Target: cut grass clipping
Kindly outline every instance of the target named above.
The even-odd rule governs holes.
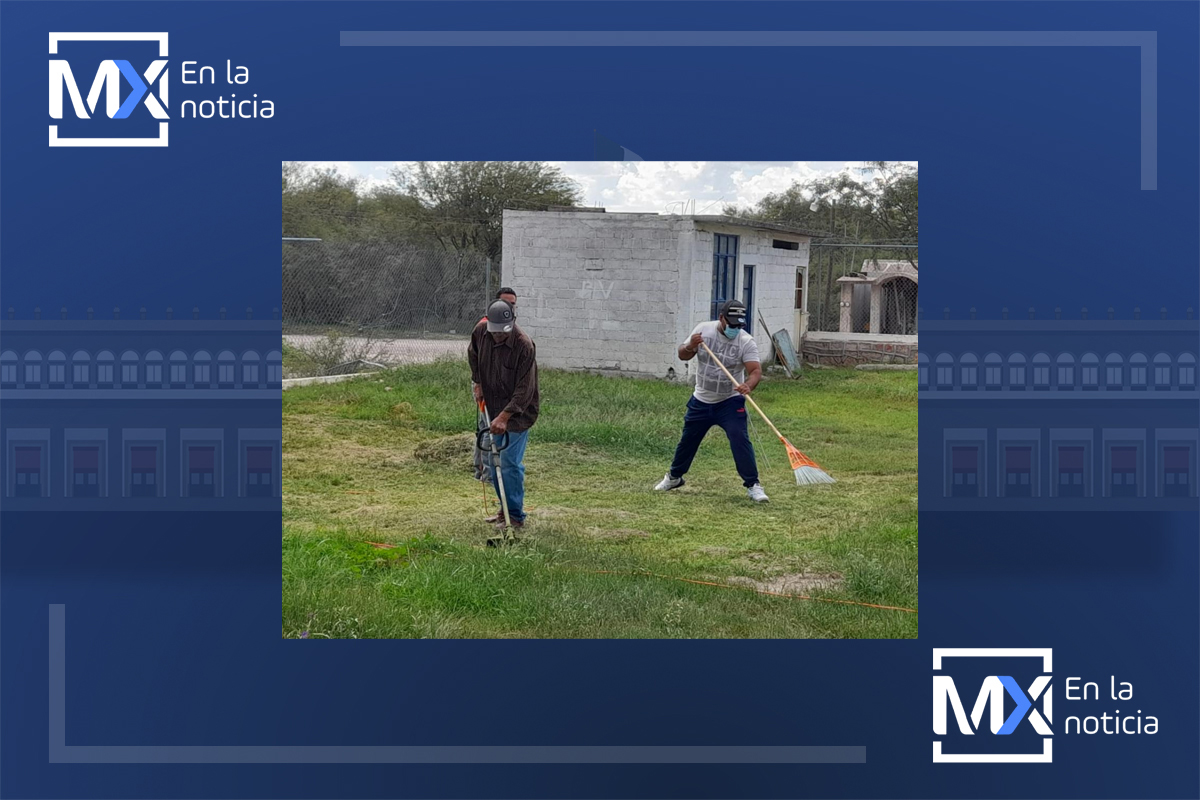
[[[911,372],[812,371],[799,381],[766,380],[754,395],[787,437],[839,480],[834,485],[797,487],[779,441],[758,420],[752,434],[770,504],[755,505],[746,496],[721,429],[710,430],[683,489],[663,494],[651,491],[672,458],[690,388],[681,384],[542,370],[542,416],[531,433],[526,458],[526,509],[530,516],[519,546],[496,549],[483,546],[494,531],[481,518],[499,509],[492,489],[471,478],[475,418],[466,363],[449,362],[403,368],[351,382],[291,389],[284,393],[283,636],[305,638],[465,637],[558,638],[912,638],[918,634],[917,595],[917,377]]]

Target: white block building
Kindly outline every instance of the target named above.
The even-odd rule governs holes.
[[[676,348],[699,322],[714,319],[719,305],[732,297],[748,305],[750,329],[765,361],[771,353],[771,342],[759,318],[774,332],[786,327],[796,345],[805,331],[810,232],[782,225],[720,216],[684,216],[647,213],[608,213],[598,210],[505,211],[503,218],[503,281],[518,293],[518,323],[537,342],[539,363],[545,367],[607,371],[686,379],[690,364],[677,360]]]

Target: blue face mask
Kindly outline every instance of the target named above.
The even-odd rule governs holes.
[[[736,339],[741,329],[731,327],[727,325],[723,332],[726,337],[731,340]]]

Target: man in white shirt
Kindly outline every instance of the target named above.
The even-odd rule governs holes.
[[[659,491],[667,491],[684,486],[684,475],[689,469],[702,440],[713,425],[721,426],[728,437],[737,470],[750,498],[756,502],[767,502],[768,498],[759,482],[754,450],[749,437],[745,399],[761,380],[762,374],[757,346],[752,336],[745,331],[746,308],[740,301],[730,300],[722,305],[717,320],[699,324],[678,350],[678,356],[682,361],[697,360],[695,390],[687,405],[682,436],[669,472],[654,488]],[[707,345],[738,381],[735,385],[701,346],[701,342]]]

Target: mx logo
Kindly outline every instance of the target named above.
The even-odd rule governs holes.
[[[74,117],[83,120],[95,119],[100,113],[110,119],[127,119],[139,105],[144,105],[154,119],[159,120],[157,137],[60,137],[57,124],[49,124],[49,143],[50,147],[147,146],[165,147],[168,143],[168,87],[167,74],[168,36],[167,32],[147,33],[50,32],[49,37],[49,54],[57,57],[60,42],[158,42],[159,57],[141,74],[127,60],[107,59],[98,62],[86,99],[82,94],[80,79],[87,88],[87,79],[93,76],[80,64],[77,73],[68,60],[52,57],[49,61],[49,117],[54,120],[64,119],[64,92]],[[122,101],[123,81],[131,89]],[[152,89],[157,82],[157,95]],[[103,94],[104,104],[99,103]]]
[[[1050,690],[1052,666],[1052,650],[1048,648],[979,648],[969,649],[935,648],[933,652],[933,728],[935,736],[946,737],[950,730],[948,716],[952,714],[959,734],[974,737],[986,731],[995,736],[1009,736],[1019,731],[1023,721],[1042,739],[1042,752],[1013,752],[1011,747],[990,747],[982,740],[968,753],[943,753],[943,738],[933,741],[933,762],[938,763],[1050,763],[1052,759],[1052,694]],[[969,658],[1006,659],[1041,659],[1041,674],[1025,687],[1010,675],[990,675],[983,677],[969,717],[959,692],[968,690],[966,684],[956,684],[953,675],[943,674],[943,660],[956,658],[956,665]],[[1010,698],[1015,707],[1005,714],[1006,698]],[[1034,705],[1041,700],[1040,712]]]

